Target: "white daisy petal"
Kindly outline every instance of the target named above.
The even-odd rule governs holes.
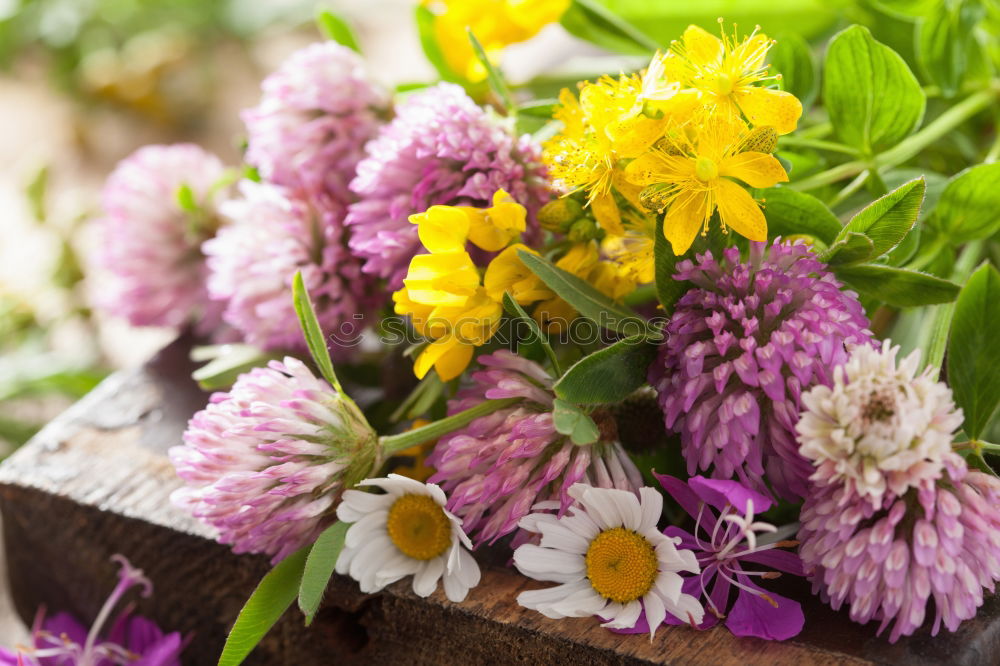
[[[655,591],[651,591],[643,597],[643,605],[646,618],[650,631],[650,635],[651,641],[655,634],[656,630],[662,623],[666,616],[666,611],[664,602]]]
[[[385,525],[388,514],[387,510],[378,510],[365,515],[351,525],[346,534],[345,539],[345,547],[352,548],[359,548],[372,539],[375,534],[385,531]]]
[[[683,581],[682,577],[675,573],[667,571],[661,571],[659,574],[655,583],[655,588],[664,599],[674,601],[678,600],[682,592]]]
[[[584,573],[584,559],[578,555],[530,544],[526,544],[515,550],[513,558],[515,565],[521,573],[537,580],[544,580],[556,582],[562,582],[582,577]]]
[[[337,509],[337,516],[339,520],[348,523],[357,522],[365,514],[382,509],[388,509],[393,499],[389,496],[354,490],[346,490],[343,495],[341,503]]]
[[[633,600],[624,605],[623,609],[617,614],[614,619],[604,623],[601,626],[609,628],[622,629],[634,627],[638,619],[642,612],[642,606],[639,600]]]
[[[661,517],[663,508],[663,498],[661,494],[654,489],[647,487],[640,488],[640,501],[642,516],[638,530],[655,529]]]
[[[424,564],[414,577],[413,582],[413,590],[418,596],[425,597],[429,596],[434,590],[444,571],[444,563],[441,558],[435,558],[425,562]]]
[[[665,609],[679,619],[686,621],[692,621],[696,624],[701,624],[704,618],[704,609],[701,604],[695,597],[685,594],[681,594],[679,599],[675,602],[668,600],[664,600]]]
[[[621,519],[619,524],[631,530],[639,530],[642,520],[642,512],[639,501],[632,492],[621,490],[616,490],[612,493],[609,493],[609,497],[616,508]]]

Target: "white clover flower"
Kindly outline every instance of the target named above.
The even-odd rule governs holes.
[[[676,548],[681,539],[666,536],[656,528],[662,509],[662,496],[651,487],[640,488],[639,497],[628,491],[575,484],[569,491],[577,503],[561,518],[551,513],[533,513],[520,520],[521,528],[542,534],[539,545],[523,544],[514,553],[515,566],[525,575],[538,580],[561,583],[554,587],[523,592],[517,597],[520,604],[554,619],[597,615],[606,621],[601,626],[614,629],[633,629],[644,613],[652,636],[668,612],[695,625],[702,623],[704,611],[697,599],[681,592],[683,580],[678,571],[700,573],[694,552]]]
[[[380,487],[386,494],[375,494],[357,490],[346,490],[336,513],[341,521],[353,523],[346,533],[345,544],[336,564],[336,571],[357,580],[363,593],[373,593],[409,575],[413,576],[413,592],[422,597],[430,596],[442,577],[446,597],[455,603],[464,600],[469,590],[480,582],[480,569],[469,551],[472,545],[461,527],[462,521],[445,509],[446,499],[444,492],[436,484],[426,484],[395,474],[391,474],[386,478],[367,479],[357,485]]]
[[[825,484],[837,482],[877,505],[887,490],[898,496],[925,478],[939,478],[947,454],[952,450],[953,435],[963,422],[962,411],[955,407],[950,388],[932,378],[930,368],[918,375],[919,351],[914,351],[897,366],[896,357],[899,349],[886,340],[880,349],[866,345],[855,347],[846,363],[835,371],[833,387],[818,385],[802,395],[804,410],[796,427],[801,454],[815,465],[812,481]]]

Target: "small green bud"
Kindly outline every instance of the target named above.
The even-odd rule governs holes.
[[[583,208],[576,200],[566,197],[562,197],[549,202],[540,209],[537,216],[540,224],[544,229],[554,232],[566,233],[575,220],[583,215]]]
[[[567,237],[574,242],[584,242],[596,239],[601,235],[601,230],[595,221],[589,218],[580,218],[572,223],[567,233]]]

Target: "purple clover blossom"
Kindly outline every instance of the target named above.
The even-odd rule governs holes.
[[[935,616],[930,635],[936,635],[943,624],[949,631],[955,631],[962,621],[973,618],[984,600],[984,589],[992,593],[1000,576],[1000,479],[968,468],[960,455],[949,452],[940,471],[900,497],[888,490],[876,505],[847,486],[836,483],[818,486],[802,506],[801,553],[814,587],[835,610],[849,603],[851,620],[861,623],[879,620],[879,635],[891,625],[890,643],[915,632],[927,619],[929,602],[933,599]]]
[[[132,587],[140,586],[143,598],[152,595],[152,583],[122,555],[116,555],[111,558],[121,566],[118,584],[105,602],[89,630],[72,615],[63,612],[46,619],[41,609],[32,629],[32,646],[19,646],[14,652],[0,647],[0,666],[141,666],[180,666],[180,654],[188,641],[178,632],[164,633],[155,623],[143,617],[132,615],[128,608],[114,620],[105,636],[102,631],[117,604]]]
[[[801,394],[813,385],[831,385],[834,368],[847,360],[846,344],[865,344],[871,340],[868,322],[854,292],[842,291],[840,284],[805,244],[776,240],[771,244],[751,243],[748,261],[741,262],[738,248],[728,248],[718,262],[710,252],[678,263],[675,279],[692,283],[693,287],[682,296],[665,330],[667,338],[649,372],[649,381],[657,390],[667,429],[679,433],[689,474],[708,469],[716,479],[736,478],[758,492],[790,498],[805,497],[812,466],[799,452],[794,429],[801,410]]]
[[[705,619],[699,628],[706,629],[724,620],[728,629],[736,636],[751,636],[771,640],[785,640],[798,634],[803,627],[804,617],[799,603],[762,588],[753,579],[776,579],[783,572],[798,576],[804,576],[802,561],[796,554],[778,548],[794,546],[795,542],[771,540],[765,543],[758,540],[759,533],[776,533],[775,526],[755,519],[755,515],[772,507],[771,499],[734,481],[692,477],[686,483],[674,477],[655,474],[662,486],[695,521],[693,533],[676,526],[665,528],[664,535],[681,538],[679,547],[693,551],[701,568],[701,573],[685,577],[683,591],[697,598],[703,598],[706,610]],[[687,619],[667,616],[667,624],[688,624]],[[736,588],[736,599],[731,604],[732,588]]]
[[[428,461],[437,471],[428,481],[439,484],[449,495],[447,508],[463,520],[463,528],[477,545],[495,541],[517,529],[517,522],[541,501],[561,516],[574,502],[568,491],[574,483],[638,492],[643,483],[639,472],[617,440],[603,439],[594,445],[578,446],[556,431],[552,421],[553,379],[538,364],[503,350],[477,358],[486,369],[471,374],[472,385],[462,390],[448,405],[448,413],[456,413],[490,399],[517,397],[524,401],[474,420],[467,426],[440,439]],[[515,546],[528,538],[521,531],[515,539]]]
[[[257,167],[263,178],[269,182],[332,197],[343,205],[353,200],[348,184],[364,154],[364,144],[377,133],[381,115],[388,106],[388,94],[367,76],[362,58],[348,47],[328,41],[313,44],[294,53],[262,83],[262,97],[258,106],[244,111],[242,116],[248,131],[247,161]]]
[[[184,445],[171,448],[169,454],[178,474],[188,485],[173,492],[171,500],[217,531],[218,542],[232,545],[234,552],[268,553],[275,563],[313,540],[332,522],[341,490],[367,477],[380,464],[377,437],[355,404],[312,373],[302,362],[287,356],[283,362],[271,361],[266,368],[257,368],[239,377],[229,392],[213,394],[207,407],[193,416],[184,435]]]
[[[400,288],[411,258],[421,250],[416,227],[408,221],[409,215],[439,205],[490,206],[495,191],[503,189],[528,210],[528,238],[537,233],[536,212],[549,197],[540,158],[540,148],[526,135],[519,139],[514,136],[509,122],[476,105],[458,85],[443,83],[412,95],[396,107],[396,116],[366,148],[367,157],[359,163],[351,188],[360,200],[350,206],[347,222],[351,229],[351,250],[365,261],[364,272],[388,279],[390,291]]]

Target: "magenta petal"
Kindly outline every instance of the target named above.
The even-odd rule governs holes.
[[[700,476],[695,476],[689,479],[688,484],[693,492],[703,500],[720,511],[728,504],[733,505],[741,513],[747,513],[748,501],[752,500],[754,512],[758,513],[768,510],[772,505],[771,499],[732,480],[710,479]]]
[[[68,613],[64,612],[59,612],[45,619],[43,623],[43,629],[57,636],[65,635],[72,642],[82,646],[86,641],[88,632],[86,627],[80,623],[77,619]]]
[[[697,518],[699,511],[699,506],[701,502],[698,497],[686,483],[672,476],[666,475],[661,475],[653,471],[653,475],[672,498],[693,518]]]
[[[769,640],[785,640],[799,634],[804,624],[804,616],[799,603],[768,591],[766,595],[776,603],[777,607],[768,602],[763,596],[741,589],[737,599],[729,613],[726,625],[735,636],[752,636]],[[759,590],[746,576],[738,576],[740,583]]]
[[[740,557],[741,561],[746,561],[758,563],[792,575],[801,576],[805,576],[804,567],[801,558],[795,553],[789,551],[778,549],[772,549],[745,555]]]

